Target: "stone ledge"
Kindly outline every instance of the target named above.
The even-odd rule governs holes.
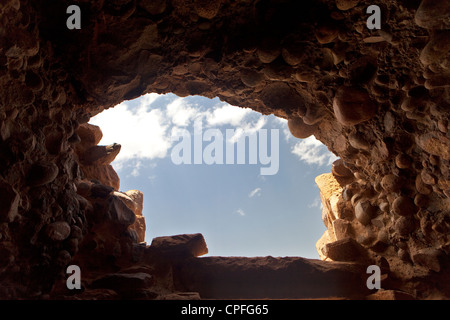
[[[188,259],[174,267],[174,279],[179,291],[188,291],[199,292],[202,299],[303,299],[341,297],[359,299],[370,293],[366,286],[366,267],[355,263],[328,262],[297,257],[275,258],[270,256],[253,258],[239,257],[209,257]]]

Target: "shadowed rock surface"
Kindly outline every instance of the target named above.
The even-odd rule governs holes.
[[[185,291],[191,291],[198,292],[203,299],[297,299],[320,298],[343,297],[360,299],[371,292],[366,288],[365,266],[347,263],[333,262],[333,263],[294,257],[277,258],[269,257],[246,258],[242,257],[207,257],[203,258],[185,260],[175,271],[176,286]]]
[[[382,30],[369,30],[366,26],[368,1],[224,0],[214,1],[192,0],[81,1],[81,30],[69,30],[66,25],[68,1],[4,0],[0,6],[0,297],[5,299],[36,298],[114,299],[128,297],[147,299],[196,298],[212,295],[207,276],[216,268],[224,271],[216,294],[227,294],[226,277],[237,279],[262,264],[263,275],[285,284],[286,273],[276,268],[283,260],[285,271],[300,261],[299,273],[326,265],[325,278],[338,274],[339,267],[329,260],[343,260],[357,268],[351,279],[362,277],[358,266],[379,265],[384,269],[383,291],[371,298],[449,299],[450,209],[450,146],[449,125],[450,103],[450,6],[447,0],[384,0],[378,2],[382,13]],[[143,194],[120,191],[120,180],[110,163],[120,150],[120,145],[97,146],[102,136],[100,128],[88,124],[91,117],[121,102],[150,92],[217,97],[233,105],[288,119],[293,135],[301,138],[313,135],[340,158],[328,174],[317,179],[323,205],[322,218],[327,230],[315,246],[324,262],[267,258],[243,258],[171,259],[143,243],[145,221],[142,215]],[[69,292],[65,286],[66,266],[78,264],[82,271],[82,292]],[[184,264],[181,278],[191,275],[201,279],[201,283],[185,283],[187,288],[179,289],[174,278]],[[245,296],[260,297],[265,289],[254,279]],[[142,283],[134,294],[120,288],[126,279]],[[331,294],[319,279],[315,296]],[[341,288],[336,294],[352,297],[354,293]],[[183,293],[182,290],[198,290],[202,293]],[[204,273],[195,273],[198,266]]]

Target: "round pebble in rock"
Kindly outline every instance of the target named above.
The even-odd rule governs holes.
[[[351,9],[356,6],[359,2],[359,0],[336,0],[336,7],[340,10],[345,11]]]
[[[308,125],[303,122],[302,118],[298,117],[294,118],[292,118],[288,120],[288,127],[292,135],[297,138],[304,139],[312,135],[313,135],[317,128],[317,126],[312,126]]]
[[[256,52],[258,57],[262,63],[270,63],[274,61],[280,54],[281,53],[281,49],[279,47],[279,40],[275,39],[265,39],[261,45],[259,47]]]
[[[422,179],[421,175],[417,175],[415,181],[415,185],[417,192],[423,195],[427,195],[431,194],[432,190],[432,188],[428,185],[423,182]]]
[[[385,202],[382,202],[379,206],[380,210],[384,212],[388,212],[390,207],[389,208],[389,203]]]
[[[339,160],[334,161],[332,165],[332,169],[331,170],[334,175],[341,177],[351,177],[352,175],[352,174],[351,170],[347,168],[344,164],[344,161],[341,159],[337,159]]]
[[[381,183],[382,188],[387,192],[398,192],[401,188],[403,185],[403,180],[399,177],[392,174],[388,174],[382,178]]]
[[[412,218],[400,217],[400,218],[396,220],[395,225],[394,227],[396,232],[401,236],[406,236],[408,235],[415,230],[415,226],[414,221]]]
[[[57,262],[60,266],[64,266],[68,264],[71,261],[72,257],[69,252],[65,250],[62,250],[58,253]]]
[[[357,133],[353,133],[349,135],[348,140],[351,146],[355,148],[355,149],[359,149],[369,151],[371,148],[372,147],[370,143],[366,140],[362,134]]]
[[[333,109],[337,120],[342,124],[346,126],[355,125],[366,121],[372,118],[375,114],[378,106],[372,101],[368,93],[364,89],[353,87],[347,87],[343,86],[337,90],[336,94],[333,101]]]
[[[83,237],[82,229],[81,228],[77,226],[73,226],[71,230],[71,238],[80,239],[84,238]]]
[[[197,0],[194,1],[194,6],[197,13],[200,17],[207,19],[213,19],[218,13],[220,9],[221,5],[221,1],[198,0]]]
[[[58,221],[60,222],[55,222],[48,225],[46,229],[46,233],[48,237],[52,240],[57,241],[62,241],[69,237],[71,230],[70,226],[67,222],[63,221]]]
[[[246,70],[242,72],[241,77],[241,81],[248,87],[255,87],[261,83],[264,79],[264,75],[262,73],[252,70]]]
[[[422,207],[420,208],[426,207],[429,203],[429,199],[427,195],[419,194],[417,194],[414,199],[414,204],[418,207]]]
[[[35,163],[31,168],[29,172],[28,177],[29,185],[33,187],[41,186],[49,183],[56,179],[59,172],[57,165],[53,163]]]
[[[372,206],[369,201],[359,201],[355,207],[355,216],[360,223],[364,225],[368,225],[374,217],[376,213],[376,207]]]
[[[410,167],[412,163],[410,157],[404,154],[398,154],[395,159],[395,162],[398,168],[402,169],[406,169]]]
[[[393,212],[399,215],[404,216],[409,216],[413,215],[417,213],[418,209],[411,198],[402,196],[400,196],[393,201],[392,208]]]
[[[450,3],[447,1],[423,0],[420,5],[416,12],[415,17],[415,22],[421,27],[429,29],[448,29],[450,26],[450,22],[448,18],[448,14],[450,10]]]

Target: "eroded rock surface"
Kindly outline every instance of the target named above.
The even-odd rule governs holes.
[[[66,28],[66,1],[51,2],[5,0],[0,6],[0,252],[0,298],[52,298],[77,297],[65,289],[65,267],[76,263],[83,271],[83,291],[78,297],[114,299],[131,293],[119,288],[125,279],[142,284],[135,298],[153,299],[199,297],[196,293],[183,295],[174,283],[170,262],[141,243],[146,225],[142,213],[142,195],[120,191],[120,180],[110,163],[120,150],[120,145],[98,146],[102,130],[88,124],[90,117],[125,100],[150,92],[217,97],[231,104],[288,119],[294,134],[301,138],[312,134],[340,158],[321,190],[324,207],[323,218],[327,230],[316,246],[323,259],[351,260],[354,265],[382,264],[386,272],[385,291],[371,298],[388,297],[449,298],[450,210],[449,132],[450,94],[450,38],[448,1],[417,1],[385,0],[379,2],[383,17],[381,30],[369,30],[366,25],[368,1],[315,0],[203,1],[150,0],[128,1],[81,1],[82,25],[80,31]],[[200,263],[193,259],[185,267]],[[234,262],[239,272],[241,261]]]

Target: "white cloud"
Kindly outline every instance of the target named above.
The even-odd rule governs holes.
[[[188,125],[196,114],[198,114],[198,109],[196,109],[187,104],[186,100],[182,98],[178,98],[167,105],[167,115],[171,120],[173,124],[184,127]]]
[[[241,208],[237,209],[237,211],[236,211],[239,215],[244,216],[245,216],[245,212],[241,209],[239,209]]]
[[[334,154],[329,151],[325,145],[313,136],[300,140],[292,136],[288,127],[286,119],[276,117],[274,122],[280,124],[286,142],[295,143],[291,149],[292,153],[296,155],[300,160],[305,162],[309,164],[314,164],[319,166],[330,165],[336,160],[338,159]]]
[[[261,194],[261,187],[260,189],[259,187],[255,189],[250,192],[248,196],[250,197],[248,198],[251,198],[255,196],[260,196]]]
[[[305,162],[309,164],[315,164],[320,166],[327,165],[331,165],[334,161],[338,159],[335,155],[330,152],[322,143],[313,136],[311,136],[296,143],[291,149],[292,153],[298,156],[300,160]]]
[[[267,118],[249,109],[240,108],[223,103],[219,103],[208,109],[182,98],[170,99],[165,106],[153,107],[154,102],[161,96],[157,94],[148,94],[140,97],[138,104],[126,101],[110,109],[106,110],[91,119],[91,123],[100,126],[103,133],[103,138],[100,142],[101,146],[118,142],[123,147],[113,163],[114,168],[119,171],[125,168],[131,169],[131,176],[138,176],[142,168],[150,166],[149,160],[162,159],[170,154],[170,150],[174,143],[172,136],[181,130],[187,130],[193,135],[192,126],[200,124],[205,128],[210,127],[220,128],[227,125],[235,128],[234,134],[231,139],[234,143],[244,134],[257,133],[267,122]]]
[[[210,126],[228,125],[239,126],[245,117],[253,111],[247,108],[241,108],[233,106],[226,104],[220,104],[215,107],[213,112],[207,112],[206,117],[207,124]]]
[[[257,123],[250,121],[247,122],[238,124],[239,127],[236,128],[234,134],[229,140],[234,143],[238,141],[240,137],[244,135],[245,134],[249,134],[249,135],[257,133],[267,122],[267,118],[261,115],[256,122]]]
[[[140,108],[138,109],[144,111],[149,109],[150,107],[161,95],[160,95],[156,93],[152,93],[141,96],[139,99],[140,103]]]
[[[308,204],[308,208],[318,208],[322,209],[323,206],[321,201],[320,198],[321,197],[316,197],[313,201],[312,203]]]
[[[91,123],[100,126],[103,133],[103,138],[99,144],[106,145],[114,143],[119,143],[122,147],[120,152],[116,158],[117,163],[135,158],[143,158],[148,159],[163,158],[166,156],[171,144],[169,137],[167,137],[168,125],[164,114],[160,109],[146,110],[148,108],[143,102],[133,114],[128,104],[125,102],[111,109],[105,110],[102,113],[91,119]],[[149,97],[146,101],[153,100],[154,102],[154,97]]]
[[[141,161],[137,161],[137,162],[132,171],[130,174],[131,174],[131,176],[135,177],[139,176],[139,170],[140,170],[142,166],[142,162]]]
[[[195,104],[191,104],[182,98],[175,98],[164,108],[152,108],[152,104],[161,96],[157,94],[149,94],[140,98],[139,105],[134,108],[130,108],[130,103],[126,101],[115,107],[105,111],[91,119],[91,123],[99,125],[103,132],[103,140],[99,143],[105,145],[115,143],[121,144],[122,148],[114,163],[116,170],[123,169],[123,162],[133,159],[150,160],[167,157],[174,142],[171,138],[172,134],[195,123],[195,119],[201,120],[206,127],[235,126],[234,133],[230,139],[235,143],[242,135],[256,133],[267,124],[268,118],[249,109],[240,108],[223,103],[218,103],[210,109],[203,110]],[[320,166],[329,165],[337,158],[319,141],[313,136],[299,141],[291,136],[285,119],[275,117],[275,123],[279,123],[287,141],[293,144],[291,151],[302,161]],[[132,175],[137,176],[143,164],[139,162],[127,163],[127,167],[132,167]]]

